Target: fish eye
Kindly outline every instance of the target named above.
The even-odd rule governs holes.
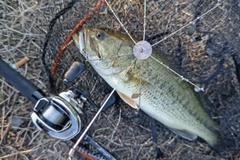
[[[105,33],[103,32],[98,32],[96,36],[97,39],[102,40],[105,38]]]

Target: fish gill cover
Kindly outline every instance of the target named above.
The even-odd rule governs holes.
[[[151,0],[146,2],[146,26],[145,31],[146,39],[150,44],[154,44],[154,49],[165,58],[177,72],[195,84],[204,88],[204,97],[210,105],[206,109],[212,118],[220,124],[220,131],[227,148],[224,152],[219,155],[213,152],[206,142],[200,139],[195,142],[190,142],[179,137],[174,134],[161,124],[157,123],[157,127],[158,141],[157,145],[163,153],[163,159],[220,159],[218,158],[230,159],[235,157],[240,149],[240,105],[239,101],[240,93],[240,23],[240,2],[235,0],[225,1],[193,0],[178,1],[168,0],[155,1]],[[66,89],[62,82],[64,74],[74,61],[81,61],[85,66],[86,70],[74,81],[74,85],[90,92],[93,99],[99,105],[106,95],[112,90],[85,60],[74,43],[70,42],[67,46],[58,63],[54,76],[49,81],[50,71],[60,47],[76,24],[94,7],[97,1],[89,0],[91,1],[73,1],[65,4],[62,11],[57,14],[56,18],[51,21],[42,54],[44,66],[47,72],[46,76],[46,83],[51,86],[52,92],[58,93]],[[114,106],[114,107],[102,114],[91,129],[90,132],[94,139],[101,144],[119,159],[150,159],[155,157],[154,143],[151,140],[151,121],[148,116],[141,112],[138,113],[120,100]],[[123,0],[108,1],[112,10],[105,3],[86,21],[84,25],[102,29],[108,31],[126,33],[119,23],[112,12],[113,10],[131,36],[142,39],[144,31],[144,1],[138,0],[125,1]],[[96,108],[85,107],[87,120],[89,122],[96,112]]]

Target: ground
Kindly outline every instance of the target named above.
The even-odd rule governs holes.
[[[240,3],[234,0],[226,1],[205,16],[201,15],[217,5],[217,1],[200,0],[196,1],[187,0],[171,1],[148,1],[147,3],[147,17],[146,38],[152,45],[165,37],[169,38],[154,47],[159,53],[166,58],[179,73],[205,89],[204,95],[210,106],[206,109],[213,119],[220,124],[220,128],[224,141],[228,147],[223,153],[218,154],[205,142],[201,139],[191,142],[181,138],[159,123],[157,123],[158,147],[163,154],[158,159],[239,159],[240,141],[240,105],[240,55],[239,51],[240,37],[240,28],[239,24],[240,16],[239,9]],[[49,31],[49,23],[61,9],[65,8],[70,1],[52,0],[44,1],[38,0],[21,1],[0,0],[0,57],[10,64],[14,63],[25,56],[29,57],[29,62],[20,68],[19,72],[47,93],[49,84],[41,58],[42,54],[46,51],[45,62],[49,68],[60,45],[74,26],[95,4],[95,0],[78,2],[69,11],[58,19],[48,37],[49,40],[44,51],[43,45],[46,39],[46,35]],[[6,80],[0,77],[0,159],[10,160],[15,159],[66,159],[69,148],[66,142],[51,138],[42,132],[37,130],[30,120],[30,115],[34,105],[25,98],[20,95],[18,91],[8,84]],[[88,133],[100,144],[109,151],[118,159],[154,159],[156,156],[155,145],[152,140],[151,124],[152,120],[142,112],[138,112],[130,107],[117,97],[117,102],[108,110],[100,114]],[[55,92],[60,92],[65,89],[62,82],[64,74],[74,60],[84,63],[86,69],[74,83],[78,87],[88,91],[96,104],[100,104],[111,89],[98,75],[82,57],[74,44],[70,43],[63,56],[53,82]],[[131,35],[141,38],[143,31],[143,1],[136,0],[128,1],[121,0],[109,2]],[[84,25],[91,26],[119,32],[124,32],[107,6],[103,5]],[[87,125],[98,110],[94,107],[86,105],[84,109],[86,123]],[[192,21],[199,17],[196,21],[170,37],[167,36]],[[74,159],[84,159],[80,156]]]

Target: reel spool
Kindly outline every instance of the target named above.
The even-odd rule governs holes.
[[[81,131],[82,125],[81,119],[80,116],[82,113],[81,108],[83,105],[83,103],[78,104],[71,96],[75,95],[74,94],[71,90],[67,92],[63,92],[57,96],[47,98],[43,98],[38,101],[34,107],[34,110],[32,114],[31,113],[31,118],[35,126],[40,130],[42,130],[47,133],[51,137],[63,140],[69,140],[73,138]]]

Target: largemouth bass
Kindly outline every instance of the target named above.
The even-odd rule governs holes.
[[[74,34],[73,38],[81,53],[105,81],[113,88],[117,85],[116,91],[124,101],[134,108],[139,108],[149,115],[165,125],[174,132],[184,138],[191,140],[195,140],[198,136],[202,138],[216,150],[220,150],[223,148],[219,132],[219,127],[210,117],[205,111],[194,92],[192,86],[180,77],[171,72],[151,57],[154,57],[166,64],[166,61],[158,55],[154,49],[152,52],[152,56],[144,60],[138,59],[132,54],[134,45],[133,41],[128,36],[124,34],[110,32],[106,32],[102,30],[88,27],[84,27],[78,34]]]

